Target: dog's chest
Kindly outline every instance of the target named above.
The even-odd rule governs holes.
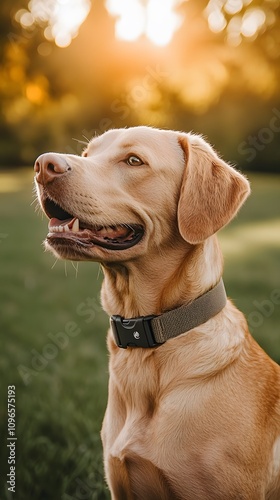
[[[104,425],[106,429],[106,442],[115,456],[119,455],[124,448],[131,448],[133,443],[138,443],[137,447],[147,434],[147,430],[150,422],[157,408],[159,396],[158,383],[159,374],[155,369],[155,361],[153,353],[145,352],[141,357],[139,349],[131,350],[116,351],[111,357],[110,362],[110,376],[108,405]]]
[[[154,352],[146,352],[141,356],[138,349],[119,351],[111,359],[111,376],[116,384],[127,412],[136,412],[139,414],[148,415],[153,413],[158,395],[158,381],[159,373],[156,367],[156,357]]]

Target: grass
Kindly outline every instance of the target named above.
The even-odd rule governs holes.
[[[70,263],[56,262],[51,255],[44,252],[41,243],[45,236],[47,221],[36,214],[30,205],[32,200],[32,172],[25,171],[12,174],[0,174],[0,204],[1,222],[0,231],[1,285],[0,292],[1,314],[1,347],[0,364],[1,376],[0,411],[1,433],[4,444],[1,449],[1,472],[0,498],[7,500],[53,500],[110,499],[103,477],[102,454],[99,433],[107,399],[108,361],[105,341],[108,319],[99,307],[99,293],[102,277],[97,264],[80,263],[77,271]],[[280,293],[280,177],[259,175],[251,177],[253,194],[234,222],[219,234],[225,257],[225,283],[229,295],[240,309],[246,314],[254,336],[270,355],[280,364],[280,334],[279,329],[280,309],[278,289]],[[7,385],[16,385],[16,496],[7,492],[6,475],[8,471],[6,442],[7,434]]]

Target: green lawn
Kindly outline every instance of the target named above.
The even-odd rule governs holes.
[[[0,173],[0,260],[1,343],[0,366],[1,373],[0,416],[2,443],[1,452],[1,477],[0,498],[8,500],[53,500],[108,499],[109,495],[103,479],[102,454],[99,433],[106,403],[108,371],[105,336],[109,320],[99,307],[99,291],[103,275],[96,264],[82,263],[76,268],[69,263],[57,262],[51,254],[45,253],[41,244],[47,230],[47,221],[34,211],[32,188],[32,170],[9,175]],[[246,315],[254,336],[270,355],[280,364],[279,298],[280,288],[280,176],[251,176],[253,193],[240,214],[231,225],[219,234],[225,257],[225,282],[228,294]],[[16,385],[16,495],[12,495],[6,490],[7,458],[7,385]]]

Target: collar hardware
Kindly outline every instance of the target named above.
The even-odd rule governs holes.
[[[151,325],[151,320],[157,316],[144,316],[136,318],[129,319],[125,319],[117,315],[113,315],[110,319],[111,325],[115,340],[116,344],[121,348],[134,347],[144,347],[142,348],[154,347],[160,344],[156,341],[154,337],[153,332]]]
[[[186,304],[157,316],[155,315],[126,319],[120,316],[116,315],[111,316],[110,320],[113,333],[117,346],[121,348],[134,347],[150,348],[158,346],[164,343],[169,339],[180,335],[203,324],[219,313],[225,307],[227,300],[226,292],[224,286],[222,278],[214,287],[190,303]]]

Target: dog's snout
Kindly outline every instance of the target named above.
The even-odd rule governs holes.
[[[65,158],[61,155],[54,153],[46,153],[39,156],[35,162],[34,168],[36,175],[36,179],[38,183],[45,185],[53,181],[57,177],[67,173],[67,172],[71,171],[71,167],[68,164]]]

